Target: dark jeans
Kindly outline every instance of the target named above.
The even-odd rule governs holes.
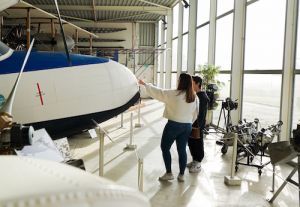
[[[180,174],[182,174],[183,176],[186,166],[187,160],[186,147],[188,139],[189,136],[191,132],[192,126],[190,123],[180,123],[172,121],[169,120],[165,126],[162,137],[161,144],[161,148],[164,161],[166,170],[167,174],[168,173],[172,172],[171,167],[171,156],[170,149],[175,140],[177,142],[176,143],[179,159]]]
[[[194,161],[202,162],[201,161],[203,160],[204,156],[204,149],[203,134],[204,136],[203,130],[201,130],[200,135],[200,139],[197,139],[189,138],[188,143],[191,155]]]

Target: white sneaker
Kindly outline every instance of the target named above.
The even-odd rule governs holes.
[[[184,182],[184,175],[179,174],[177,178],[178,182]]]
[[[197,163],[195,162],[197,161],[193,161],[191,162],[186,165],[187,168],[190,168]]]
[[[172,173],[165,173],[163,176],[159,177],[160,182],[161,181],[165,181],[172,180],[174,179],[174,177]]]
[[[197,173],[201,171],[201,163],[196,161],[194,165],[190,168],[189,167],[189,172],[192,173]]]

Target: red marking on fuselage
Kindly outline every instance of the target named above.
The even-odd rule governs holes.
[[[39,83],[37,83],[37,86],[40,99],[41,103],[42,106],[43,104],[43,97],[41,92]]]

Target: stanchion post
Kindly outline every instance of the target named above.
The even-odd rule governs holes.
[[[275,165],[273,165],[272,174],[272,187],[271,192],[275,192]]]
[[[124,149],[124,150],[128,151],[127,150],[131,151],[136,149],[137,147],[137,146],[133,144],[133,113],[131,113],[130,116],[130,141],[128,145],[127,143],[127,145]]]
[[[235,176],[235,167],[236,163],[237,149],[237,141],[238,137],[237,133],[234,133],[233,151],[232,154],[231,172],[230,176],[225,176],[224,178],[224,182],[226,185],[233,186],[237,186],[241,185],[241,179],[239,177]]]
[[[143,192],[143,159],[139,158],[138,159],[138,185],[139,191]]]
[[[140,99],[138,107],[138,123],[135,124],[135,128],[141,128],[142,127],[141,120],[140,121],[141,117],[141,112],[140,114],[141,106],[141,99]]]
[[[104,172],[104,140],[105,134],[101,129],[99,126],[98,130],[99,128],[99,176],[102,176],[103,178]]]
[[[124,117],[122,112],[121,114],[121,126],[119,127],[123,128]]]

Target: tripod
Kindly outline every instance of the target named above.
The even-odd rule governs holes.
[[[230,116],[231,109],[224,107],[223,108],[223,103],[222,105],[219,116],[218,120],[218,124],[217,125],[216,130],[219,130],[219,126],[221,118],[222,114],[223,115],[225,127],[226,127],[225,130],[225,131],[227,134],[230,130],[230,126],[232,125],[231,114]],[[221,129],[222,132],[224,132],[224,129]],[[226,112],[227,110],[227,116],[226,114],[225,110]]]
[[[228,149],[228,140],[230,140],[232,135],[230,128],[232,125],[231,114],[231,110],[237,109],[237,103],[232,102],[230,98],[226,98],[226,102],[222,102],[222,104],[218,120],[216,131],[219,130],[223,133],[224,134],[223,139],[222,141],[216,141],[217,144],[222,146],[221,152],[225,155]],[[219,128],[219,126],[221,118],[222,114],[224,119],[225,125],[225,131],[222,127],[221,131]],[[227,110],[227,115],[226,113]]]

